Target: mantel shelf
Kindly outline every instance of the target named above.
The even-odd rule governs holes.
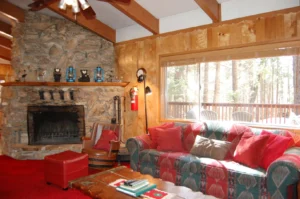
[[[7,82],[0,84],[3,86],[114,86],[125,87],[130,83],[128,82]]]

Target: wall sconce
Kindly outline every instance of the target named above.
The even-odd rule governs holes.
[[[145,118],[146,130],[146,134],[148,134],[148,126],[147,109],[147,101],[146,96],[150,94],[152,94],[152,92],[149,86],[146,87],[146,75],[147,73],[145,69],[143,68],[139,68],[136,73],[137,77],[137,80],[139,83],[144,82],[144,98],[145,114]]]
[[[146,96],[147,95],[151,95],[152,93],[152,91],[150,87],[148,85],[145,89]]]

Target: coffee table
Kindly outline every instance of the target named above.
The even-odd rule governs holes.
[[[158,178],[154,178],[149,175],[144,175],[138,172],[134,172],[134,171],[124,166],[120,166],[115,168],[84,177],[69,181],[69,187],[77,189],[88,195],[93,198],[98,199],[129,199],[133,197],[121,192],[117,191],[115,187],[108,185],[111,183],[119,179],[148,179],[149,182],[157,185],[157,189],[170,193],[175,194],[169,199],[180,199],[184,198],[191,199],[216,199],[212,196],[207,196],[200,192],[194,192],[190,189],[186,187],[180,186],[176,186],[170,182],[164,181]]]

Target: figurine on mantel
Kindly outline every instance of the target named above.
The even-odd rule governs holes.
[[[120,80],[117,76],[113,76],[113,71],[110,71],[109,75],[108,73],[108,81],[113,82],[121,82],[121,78]]]
[[[81,77],[77,80],[80,82],[90,82],[90,78],[88,74],[88,70],[84,69],[85,70],[80,70],[81,74]]]
[[[61,69],[59,68],[55,68],[53,74],[55,83],[56,82],[60,82],[61,76]]]
[[[42,68],[38,68],[36,71],[36,75],[37,81],[45,81],[46,74],[47,70]]]

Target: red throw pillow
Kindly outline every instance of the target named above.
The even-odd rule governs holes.
[[[251,131],[250,127],[245,126],[241,124],[240,124],[235,123],[231,125],[229,129],[229,134],[228,132],[226,141],[231,142],[231,147],[226,156],[225,159],[229,160],[233,160],[233,156],[237,146],[241,139],[244,133],[245,132],[249,132]]]
[[[155,130],[158,132],[157,145],[158,143],[157,150],[162,151],[182,152],[184,151],[184,150],[182,146],[181,135],[181,126],[177,126],[179,127],[176,127],[164,129],[159,128]]]
[[[237,162],[244,164],[252,168],[256,168],[258,167],[261,160],[262,155],[268,141],[269,135],[259,135],[257,136],[252,134],[254,133],[251,132],[245,132],[236,148],[233,159]]]
[[[102,133],[100,138],[97,142],[95,146],[92,148],[102,150],[109,151],[110,147],[110,141],[113,140],[117,141],[118,140],[117,136],[114,131],[110,130],[102,130]]]
[[[263,130],[261,134],[262,135],[269,135],[269,138],[262,156],[262,159],[259,166],[267,170],[267,169],[271,163],[281,156],[284,152],[290,145],[291,142],[293,142],[293,140],[291,137],[287,137],[279,135],[274,134],[270,132]]]
[[[289,131],[286,131],[284,135],[287,137],[291,137],[293,140],[292,146],[291,144],[289,147],[295,146],[296,147],[300,147],[300,135],[298,134],[293,133]]]
[[[157,148],[157,142],[158,134],[156,130],[157,129],[159,128],[164,129],[175,127],[173,126],[175,125],[174,122],[168,122],[166,123],[165,123],[159,126],[148,128],[148,131],[150,135],[152,141],[152,145],[151,148]]]

